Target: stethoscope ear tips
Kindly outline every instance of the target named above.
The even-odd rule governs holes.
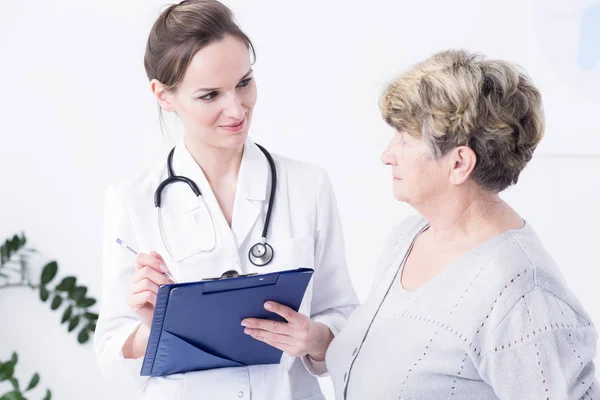
[[[250,248],[249,255],[249,259],[252,264],[256,266],[261,267],[266,265],[270,263],[273,257],[274,253],[273,248],[269,244],[265,242],[266,243],[257,243]]]

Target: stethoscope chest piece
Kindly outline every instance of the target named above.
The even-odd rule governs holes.
[[[249,259],[253,265],[261,267],[266,265],[270,263],[273,258],[274,254],[273,249],[271,245],[265,242],[259,242],[252,246],[249,251]]]

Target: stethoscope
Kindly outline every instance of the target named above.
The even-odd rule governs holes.
[[[268,206],[263,229],[260,241],[251,247],[248,254],[249,261],[254,265],[260,267],[265,266],[271,262],[274,255],[274,251],[272,247],[267,241],[267,236],[274,200],[277,182],[277,176],[275,164],[271,155],[265,148],[258,144],[256,145],[263,153],[267,159],[270,167],[271,179],[271,186]],[[201,198],[204,203],[202,195],[196,183],[187,177],[175,175],[173,170],[172,161],[175,147],[169,152],[167,161],[168,177],[159,184],[154,194],[154,201],[158,216],[159,232],[164,245],[170,257],[176,262],[180,262],[192,256],[185,256],[182,258],[176,259],[172,254],[164,239],[162,225],[162,219],[160,211],[162,191],[170,184],[180,182],[186,183],[191,189],[196,196]],[[200,252],[200,253],[211,252],[216,248],[216,230],[213,218],[206,208],[210,216],[215,240],[211,248]]]

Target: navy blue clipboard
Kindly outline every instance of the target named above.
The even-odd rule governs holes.
[[[141,371],[141,376],[162,376],[171,374],[220,368],[262,364],[276,364],[281,361],[282,351],[255,339],[245,334],[241,325],[242,320],[249,317],[283,321],[281,317],[264,309],[264,302],[275,301],[298,311],[308,284],[314,271],[308,268],[257,275],[217,280],[168,284],[159,288],[150,335]]]

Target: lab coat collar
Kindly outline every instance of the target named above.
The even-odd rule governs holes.
[[[238,246],[245,240],[259,217],[263,202],[267,199],[267,192],[270,188],[270,174],[268,161],[260,149],[259,149],[249,137],[245,143],[239,172],[232,219],[232,230]],[[198,186],[205,200],[211,203],[215,207],[209,207],[211,213],[216,217],[214,213],[219,213],[222,217],[222,212],[219,207],[213,192],[202,170],[186,147],[183,138],[177,143],[173,163],[173,167],[175,175],[183,175],[193,180]]]
[[[271,176],[267,159],[260,149],[256,146],[252,140],[248,138],[245,143],[244,148],[244,152],[238,178],[238,191],[245,194],[248,200],[255,200],[264,201],[267,197],[267,191],[270,186],[270,182]]]
[[[268,162],[260,149],[249,139],[245,142],[244,151],[239,173],[236,194],[232,219],[232,229],[236,242],[240,246],[245,241],[255,224],[257,224],[266,196],[269,178],[269,173]],[[253,241],[258,242],[259,238],[257,236]]]
[[[254,200],[263,201],[267,199],[267,190],[270,189],[270,181],[271,177],[269,165],[265,156],[262,152],[254,143],[249,136],[245,141],[238,179],[238,186],[237,190],[241,195],[249,200]],[[210,188],[209,184],[202,170],[186,147],[182,137],[177,143],[173,162],[175,174],[186,176],[196,182],[202,192]]]

